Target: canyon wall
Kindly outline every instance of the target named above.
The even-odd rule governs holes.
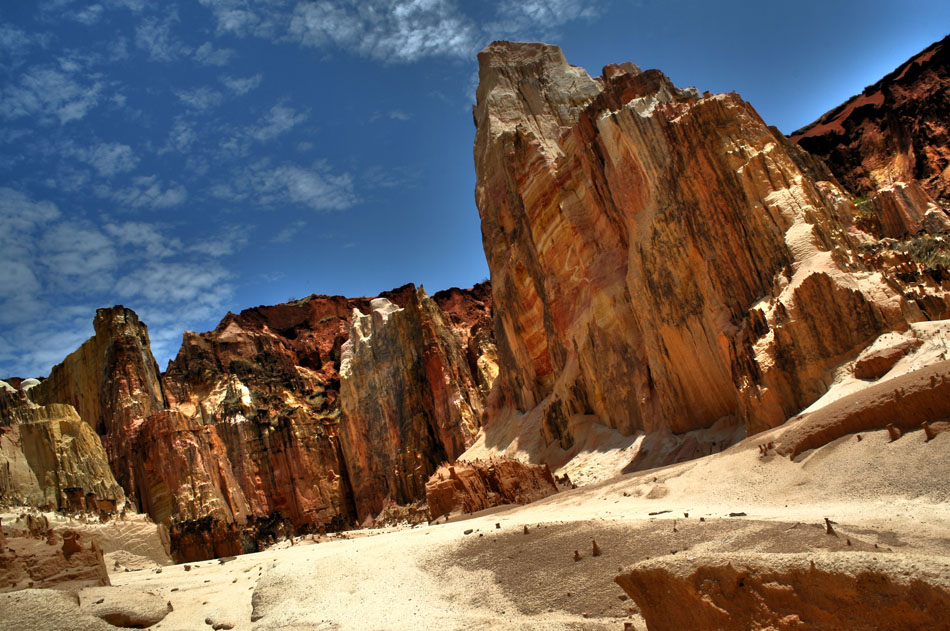
[[[815,122],[792,133],[790,138],[811,153],[824,159],[840,181],[855,194],[868,195],[899,182],[919,184],[929,196],[946,207],[950,202],[950,92],[946,89],[950,76],[950,36],[933,44],[861,93],[823,115]]]
[[[425,483],[439,465],[470,447],[478,430],[485,396],[497,371],[491,333],[491,299],[488,287],[440,292],[430,299],[423,290],[408,284],[374,299],[319,296],[227,315],[213,332],[185,333],[181,350],[161,375],[149,349],[147,328],[131,311],[120,306],[97,311],[94,336],[30,391],[36,401],[71,412],[70,421],[103,445],[118,480],[138,509],[170,528],[172,552],[180,561],[253,551],[261,541],[315,529],[345,529],[376,515],[390,501],[405,503],[425,500]]]
[[[0,495],[6,503],[72,512],[114,513],[124,500],[123,490],[114,477],[105,451],[99,437],[88,424],[84,423],[72,405],[56,403],[41,407],[31,402],[26,392],[0,381]]]
[[[494,42],[479,54],[480,79],[475,110],[476,197],[492,282],[500,373],[491,398],[487,428],[514,422],[530,411],[542,414],[546,442],[572,446],[574,420],[591,416],[623,433],[667,431],[679,433],[720,424],[744,424],[749,434],[778,425],[826,391],[833,370],[882,332],[925,317],[946,317],[946,290],[937,285],[935,302],[925,314],[927,299],[872,268],[848,229],[858,211],[834,182],[813,180],[825,169],[765,125],[753,108],[735,94],[704,95],[676,88],[661,72],[628,64],[608,66],[598,79],[569,64],[555,45]]]

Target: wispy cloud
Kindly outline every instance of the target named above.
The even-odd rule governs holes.
[[[211,42],[206,42],[196,49],[193,56],[195,60],[204,65],[221,66],[226,66],[234,55],[236,51],[232,49],[215,49]]]
[[[191,251],[202,253],[214,258],[218,258],[232,254],[244,248],[248,242],[251,229],[248,225],[232,225],[224,228],[217,234],[198,242],[191,246]]]
[[[146,18],[136,27],[135,36],[136,46],[146,52],[152,60],[166,62],[173,61],[191,54],[191,49],[182,42],[173,32],[173,25],[177,24],[180,20],[176,10],[172,9],[163,17],[150,16]]]
[[[113,223],[109,222],[103,226],[105,232],[120,246],[131,246],[144,253],[145,257],[154,260],[163,259],[179,253],[182,249],[182,241],[176,237],[169,237],[163,233],[159,225],[142,222],[129,222]]]
[[[250,135],[259,141],[264,142],[271,140],[289,131],[295,126],[307,120],[309,113],[301,112],[285,104],[281,103],[273,106],[267,112],[259,121],[257,126],[249,130]]]
[[[332,45],[355,51],[364,56],[384,61],[413,61],[430,56],[469,56],[476,49],[479,37],[474,23],[460,11],[455,3],[448,0],[412,0],[404,1],[370,0],[359,2],[350,0],[343,2],[301,2],[295,7],[289,28],[289,37],[301,44],[318,48]]]
[[[21,74],[17,82],[6,84],[0,91],[0,116],[9,119],[15,119],[23,117],[35,117],[39,123],[49,124],[57,121],[62,124],[81,119],[101,101],[104,84],[98,75],[80,76],[74,65],[67,64],[63,70],[64,65],[54,66],[48,65],[31,67]]]
[[[264,207],[274,207],[291,204],[308,207],[319,211],[342,210],[349,208],[357,203],[352,178],[348,173],[337,174],[324,162],[318,162],[309,167],[287,164],[272,166],[269,161],[264,160],[238,172],[230,182],[213,187],[211,192],[215,197],[236,201],[250,200]]]
[[[224,76],[220,77],[220,81],[232,92],[237,95],[243,95],[260,86],[262,79],[262,74],[257,74],[252,76],[243,78],[238,77]]]
[[[171,182],[167,186],[156,176],[139,176],[132,179],[131,185],[118,188],[112,188],[102,185],[96,186],[96,192],[100,197],[111,199],[121,205],[131,208],[136,208],[148,207],[157,209],[162,208],[167,208],[180,205],[187,199],[187,191],[185,187],[175,182]]]
[[[189,89],[175,90],[174,93],[179,100],[186,105],[196,110],[204,110],[219,105],[223,100],[223,94],[216,90],[203,86]]]
[[[110,177],[116,174],[131,171],[138,163],[138,158],[129,146],[121,143],[112,142],[110,143],[99,143],[90,147],[73,149],[72,154],[79,159],[93,167],[101,176]]]
[[[204,238],[185,243],[160,222],[115,221],[103,216],[97,224],[81,217],[65,216],[53,203],[36,199],[21,191],[0,186],[0,328],[0,376],[35,376],[47,373],[51,365],[62,360],[92,334],[91,324],[96,308],[121,302],[136,310],[149,325],[154,354],[161,359],[175,353],[183,327],[193,327],[218,318],[227,310],[234,291],[232,276],[216,259],[239,251],[246,243],[249,226],[230,226],[209,240],[220,244],[210,248]]]
[[[306,226],[306,222],[302,220],[298,220],[287,225],[277,232],[271,239],[271,243],[287,243],[291,241],[296,234],[302,230]]]

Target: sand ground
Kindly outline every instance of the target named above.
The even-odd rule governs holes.
[[[627,475],[562,493],[527,506],[507,508],[449,523],[401,530],[365,531],[356,536],[324,538],[319,544],[306,539],[225,562],[211,561],[112,574],[112,583],[151,591],[170,601],[175,609],[154,629],[194,629],[231,626],[235,629],[445,630],[462,629],[621,629],[626,621],[645,629],[637,610],[612,580],[621,568],[641,560],[672,554],[694,556],[717,552],[803,552],[813,555],[819,566],[838,556],[864,551],[900,566],[921,558],[950,569],[950,433],[925,442],[922,432],[911,432],[891,443],[885,430],[845,437],[792,461],[778,456],[762,457],[756,447],[762,436],[754,437],[722,453],[657,470]],[[834,520],[837,536],[825,535],[824,517]],[[603,551],[599,557],[591,556],[593,539]]]

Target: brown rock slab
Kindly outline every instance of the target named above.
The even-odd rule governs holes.
[[[114,626],[132,628],[148,628],[163,620],[172,609],[171,603],[158,595],[141,589],[129,586],[113,586],[109,587],[87,588],[79,591],[80,609],[105,621]]]
[[[940,628],[946,624],[946,611],[950,610],[950,566],[941,558],[908,557],[881,559],[867,552],[816,554],[714,554],[691,560],[670,556],[644,561],[624,571],[614,579],[637,604],[650,631],[679,631],[686,628],[701,631],[744,631],[750,628],[807,631],[825,629],[880,629],[919,630]]]

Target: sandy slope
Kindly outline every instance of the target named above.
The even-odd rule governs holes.
[[[624,476],[555,496],[525,507],[515,507],[447,524],[343,538],[330,537],[317,544],[305,541],[224,562],[215,561],[153,569],[115,573],[112,582],[152,591],[172,602],[174,609],[156,629],[198,629],[227,623],[243,629],[619,629],[623,620],[644,625],[613,580],[621,567],[674,553],[687,557],[723,552],[809,553],[820,564],[831,563],[835,555],[870,553],[881,562],[915,568],[915,558],[950,569],[950,444],[950,433],[924,443],[922,432],[911,432],[891,443],[885,431],[864,433],[860,442],[851,435],[793,460],[759,454],[756,436],[720,454],[663,469]],[[825,535],[823,517],[834,519],[838,536]],[[596,539],[604,554],[591,557],[592,540]],[[573,561],[574,550],[581,552],[581,561]]]

